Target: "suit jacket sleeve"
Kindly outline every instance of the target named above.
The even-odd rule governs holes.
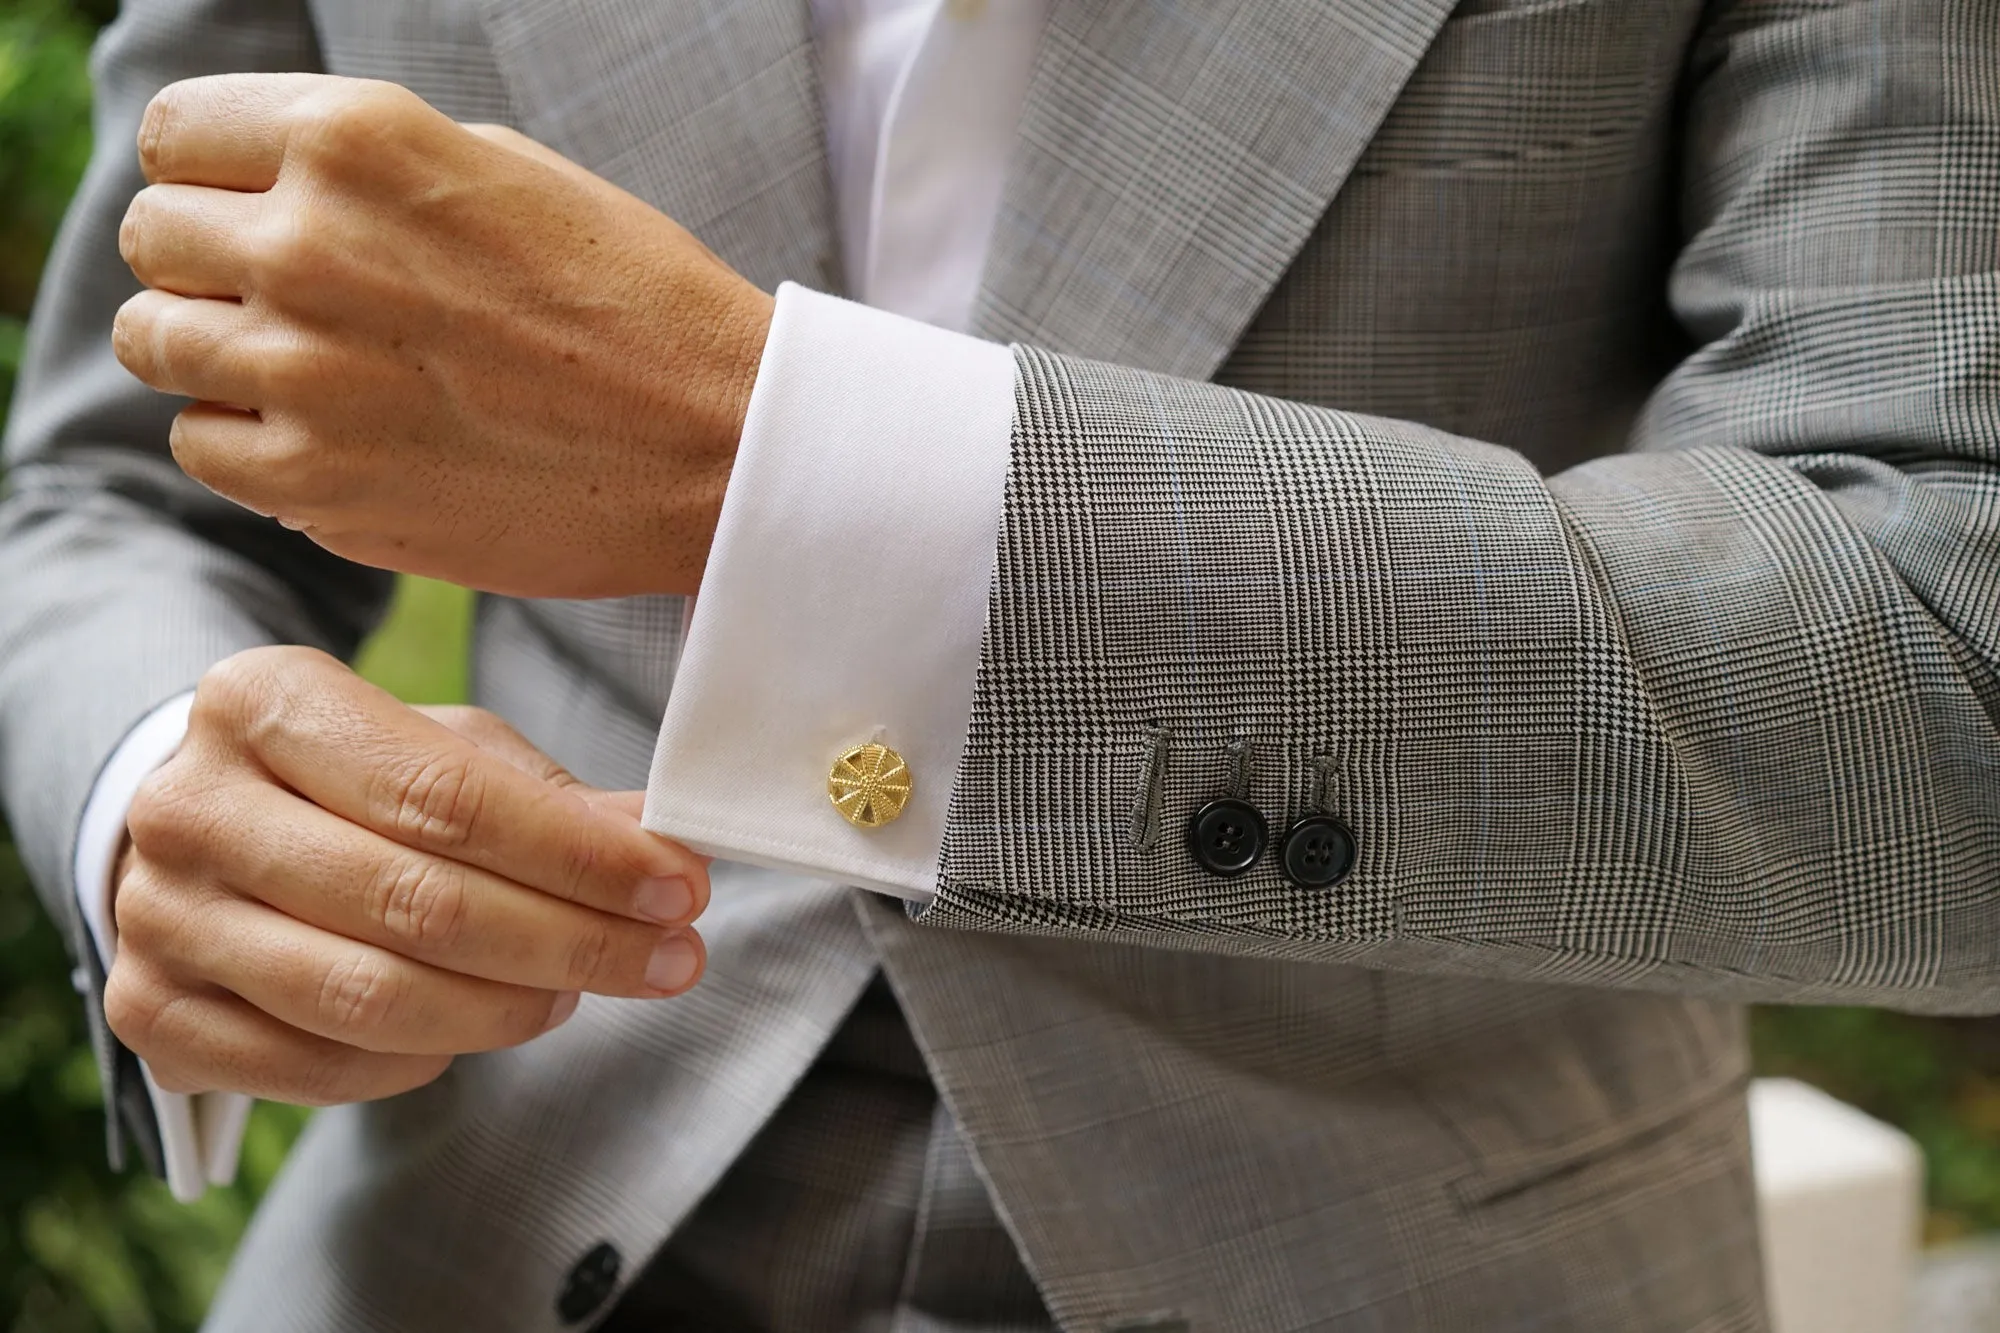
[[[117,232],[127,204],[142,185],[134,144],[139,118],[154,92],[177,79],[224,71],[316,69],[319,60],[304,5],[263,0],[129,0],[95,51],[96,151],[43,278],[6,446],[9,492],[0,504],[0,792],[31,875],[85,966],[91,1022],[110,1105],[126,1107],[142,1148],[152,1140],[144,1093],[101,1021],[102,976],[78,917],[71,859],[78,821],[96,772],[126,731],[162,701],[189,688],[208,666],[238,650],[280,640],[348,651],[379,612],[388,589],[387,576],[339,561],[303,539],[212,495],[179,472],[168,452],[168,427],[179,405],[132,380],[111,355],[108,330],[116,309],[139,288],[118,255]]]
[[[995,580],[970,731],[941,853],[935,922],[1510,978],[1661,988],[1758,1000],[1866,1002],[1948,1012],[2000,1008],[2000,98],[2000,25],[1972,2],[1802,6],[1745,2],[1713,6],[1690,71],[1681,165],[1686,240],[1669,280],[1672,306],[1698,348],[1658,387],[1627,451],[1544,480],[1519,454],[1403,421],[1371,419],[1024,349]],[[1310,807],[1351,824],[1360,848],[1351,877],[1330,891],[1294,888],[1270,854],[1235,881],[1204,874],[1181,842],[1189,813],[1242,778],[1278,834]]]

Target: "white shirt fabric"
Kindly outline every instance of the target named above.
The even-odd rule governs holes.
[[[176,752],[185,734],[192,692],[171,699],[147,715],[122,741],[100,773],[80,819],[74,868],[83,920],[100,959],[108,963],[115,953],[117,931],[112,912],[112,875],[125,838],[126,816],[144,778]],[[192,1202],[212,1184],[225,1185],[233,1180],[252,1098],[223,1092],[181,1096],[162,1091],[142,1062],[142,1075],[156,1115],[169,1187],[178,1199]]]
[[[783,285],[713,547],[693,613],[648,785],[645,825],[714,855],[920,898],[932,891],[946,808],[965,739],[993,562],[1012,420],[1013,362],[1007,349],[959,335],[971,317],[1048,0],[810,0],[825,100],[829,161],[848,286],[861,305]],[[102,959],[115,951],[111,877],[130,804],[146,775],[175,752],[186,729],[188,695],[144,718],[105,764],[80,823],[74,870],[84,916]],[[232,1179],[251,1099],[236,1094],[165,1094],[146,1073],[173,1194],[186,1201]],[[912,770],[912,799],[899,821],[868,833],[847,826],[826,798],[827,769],[844,748],[870,740],[896,747]]]

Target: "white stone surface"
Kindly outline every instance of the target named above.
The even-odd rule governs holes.
[[[1773,1333],[1903,1333],[1916,1263],[1922,1212],[1922,1158],[1909,1137],[1801,1081],[1767,1078],[1753,1083],[1750,1101],[1754,1163]]]

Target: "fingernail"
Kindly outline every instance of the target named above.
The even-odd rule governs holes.
[[[694,902],[692,890],[687,880],[677,877],[644,880],[639,884],[636,897],[636,909],[644,917],[660,923],[677,923],[685,920],[693,911]]]
[[[693,942],[684,935],[674,935],[663,940],[655,949],[648,963],[644,978],[649,986],[660,991],[679,991],[692,983],[699,965],[700,956]]]
[[[580,1002],[580,992],[563,992],[554,1002],[543,1032],[552,1030],[566,1022],[576,1011]]]

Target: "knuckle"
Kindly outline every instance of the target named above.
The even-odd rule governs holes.
[[[304,1057],[285,1081],[283,1099],[297,1105],[316,1107],[335,1106],[362,1099],[366,1058],[362,1053],[348,1049],[316,1051]]]
[[[533,1000],[516,1005],[509,1013],[503,1030],[494,1042],[494,1049],[504,1049],[521,1046],[535,1039],[548,1029],[554,1002],[546,996],[538,996]]]
[[[562,878],[557,890],[561,896],[573,901],[588,901],[592,896],[591,889],[598,884],[616,882],[623,886],[626,880],[637,880],[639,874],[624,875],[624,860],[608,842],[598,818],[564,820],[560,844],[563,852],[561,860]]]
[[[113,964],[106,985],[103,1002],[106,1023],[123,1045],[149,1062],[167,1049],[171,1041],[170,1018],[176,1007],[187,998],[133,960],[122,955]]]
[[[155,877],[140,867],[135,867],[119,884],[112,904],[114,921],[119,934],[120,952],[142,955],[153,953],[158,942],[166,934],[165,919],[169,914],[163,901],[162,887]]]
[[[316,998],[316,1016],[323,1030],[338,1034],[373,1032],[388,1027],[400,1014],[405,1002],[404,987],[395,976],[374,957],[355,953],[327,969]]]
[[[135,969],[131,959],[122,957],[114,960],[107,978],[102,1003],[106,1024],[127,1048],[143,1055],[153,1007],[141,992],[141,985],[133,979]]]
[[[593,921],[585,924],[572,935],[567,952],[565,989],[596,990],[622,972],[630,974],[634,981],[644,965],[642,954],[634,966],[627,956],[629,951],[621,948],[608,924]]]
[[[143,114],[137,138],[137,148],[142,169],[148,179],[157,179],[167,168],[167,155],[174,136],[178,118],[176,104],[179,94],[177,87],[170,86],[153,95]]]
[[[322,378],[316,357],[309,348],[290,338],[273,338],[258,347],[254,362],[256,385],[262,403],[272,408],[296,403],[309,396],[312,389]],[[275,460],[306,464],[318,455],[310,435],[302,430],[278,431],[267,413],[260,439]]]
[[[308,521],[325,512],[339,496],[337,458],[324,448],[309,425],[281,407],[288,400],[267,387],[271,377],[260,369],[254,374],[260,400],[266,404],[266,414],[246,444],[232,441],[221,448],[205,445],[192,430],[184,439],[179,428],[187,414],[176,420],[176,432],[169,438],[175,459],[189,476],[258,515]],[[289,706],[300,702],[282,681],[273,680],[279,696]]]
[[[374,916],[393,939],[422,955],[450,954],[463,938],[468,903],[463,874],[449,864],[428,859],[400,858],[384,868],[375,897]]]
[[[195,820],[193,808],[198,800],[182,759],[176,757],[152,772],[140,784],[127,811],[126,830],[136,848],[150,858],[171,862],[192,849]],[[121,901],[126,895],[127,885],[120,893]]]
[[[353,164],[380,148],[385,137],[399,127],[414,96],[396,85],[378,81],[349,80],[301,103],[292,143],[318,167],[338,167]]]
[[[259,434],[258,464],[260,472],[273,482],[273,494],[281,494],[288,499],[287,514],[294,516],[315,512],[326,502],[330,489],[330,451],[322,447],[320,439],[310,427],[301,422],[275,422],[267,419]]]
[[[171,424],[168,437],[169,452],[174,462],[193,480],[248,507],[252,507],[246,498],[240,495],[240,486],[231,488],[232,470],[227,466],[228,455],[211,447],[212,442],[199,429],[191,411],[183,411],[175,416]],[[231,496],[232,488],[239,493]]]
[[[597,883],[609,886],[618,894],[626,894],[642,879],[656,872],[647,848],[639,839],[651,835],[626,836],[620,826],[608,819],[594,818],[577,822],[570,865],[579,893],[585,884]]]
[[[114,314],[111,333],[112,349],[117,360],[143,382],[157,378],[156,369],[151,363],[149,354],[152,346],[150,332],[152,297],[143,291],[126,300]]]
[[[250,720],[263,714],[267,710],[273,663],[267,649],[252,649],[224,659],[205,672],[197,684],[190,715],[190,730],[216,731],[232,737],[240,736]]]
[[[293,682],[339,666],[335,659],[316,649],[293,645],[273,645],[241,651],[209,668],[197,684],[190,717],[190,734],[219,735],[238,745],[283,720]]]
[[[448,849],[461,847],[472,841],[485,797],[485,783],[478,767],[465,756],[450,754],[429,757],[387,771],[386,820],[397,836]]]
[[[283,206],[268,202],[266,214],[251,230],[245,242],[244,261],[248,285],[259,292],[281,297],[295,290],[300,280],[324,272],[333,256],[315,221],[315,212],[288,197]]]
[[[150,331],[154,347],[154,359],[165,379],[172,384],[185,384],[200,374],[204,368],[236,355],[236,339],[228,330],[202,315],[204,303],[180,300],[163,305],[154,313]]]
[[[153,223],[157,187],[147,186],[139,191],[131,201],[121,222],[118,236],[119,254],[143,281],[147,281],[147,274],[141,271],[144,256],[143,245],[148,229]]]

